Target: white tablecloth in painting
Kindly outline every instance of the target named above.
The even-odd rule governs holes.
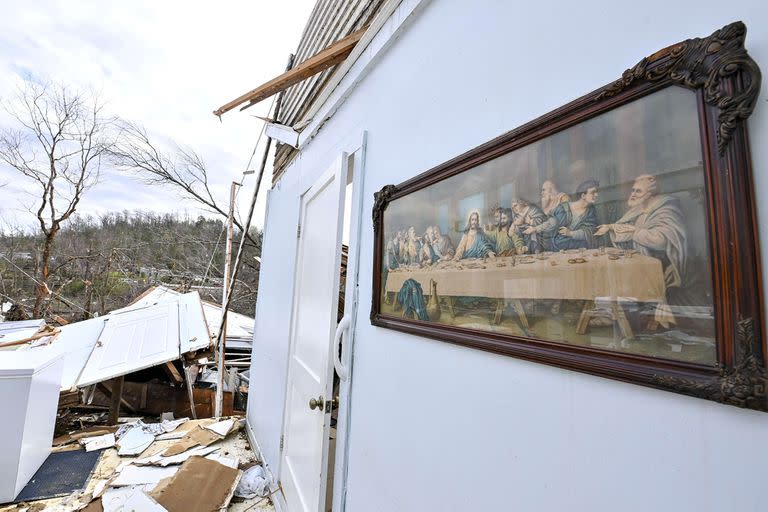
[[[628,300],[642,302],[665,303],[665,288],[661,260],[638,254],[622,255],[617,259],[611,259],[610,253],[602,254],[592,251],[586,251],[582,253],[563,253],[545,254],[545,260],[532,256],[516,256],[514,266],[511,257],[481,260],[462,260],[458,262],[441,262],[436,265],[419,268],[401,268],[389,272],[386,282],[386,292],[398,292],[406,279],[413,279],[419,282],[425,294],[429,293],[430,278],[437,282],[437,293],[441,296],[469,296],[514,299]],[[585,258],[585,263],[568,263],[575,258]]]

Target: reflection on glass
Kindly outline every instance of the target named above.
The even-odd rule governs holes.
[[[706,364],[717,362],[702,154],[695,93],[672,86],[392,202],[384,212],[385,252],[382,256],[382,313],[428,322]]]

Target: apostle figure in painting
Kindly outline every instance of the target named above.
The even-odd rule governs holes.
[[[598,189],[599,183],[593,179],[587,179],[578,186],[575,194],[576,200],[562,203],[555,207],[550,217],[540,225],[527,228],[523,233],[529,235],[546,233],[552,235],[552,247],[554,251],[595,247],[594,231],[597,226],[597,217],[594,205],[598,197]]]
[[[514,218],[512,224],[512,230],[522,239],[526,252],[535,253],[551,249],[547,244],[545,234],[539,234],[533,231],[528,234],[529,228],[538,226],[545,222],[547,218],[546,214],[536,205],[524,199],[519,198],[512,200],[512,210],[514,214]]]
[[[499,222],[485,233],[494,246],[494,251],[497,256],[511,256],[521,252],[524,244],[522,239],[518,236],[515,230],[512,226],[512,221],[513,213],[511,209],[500,209]]]
[[[496,206],[490,210],[491,215],[493,219],[493,223],[487,225],[485,230],[488,232],[498,227],[501,221],[501,213],[503,208]]]
[[[400,252],[399,247],[399,233],[395,233],[390,239],[387,243],[385,253],[385,267],[389,270],[394,270],[398,268],[400,264],[399,257]]]
[[[457,248],[453,259],[457,260],[469,258],[483,258],[487,256],[495,257],[493,243],[489,240],[481,226],[479,212],[475,210],[470,213],[461,239]]]
[[[555,207],[564,202],[568,202],[569,198],[567,194],[558,190],[555,184],[552,180],[547,180],[542,184],[541,193],[541,204],[542,210],[547,216],[551,215]]]
[[[422,245],[417,235],[414,226],[409,226],[407,233],[407,237],[401,245],[400,258],[400,262],[403,264],[419,264]]]
[[[421,240],[422,242],[420,260],[422,264],[430,265],[440,259],[436,254],[433,247],[434,238],[432,225],[427,227]]]
[[[629,209],[616,223],[599,226],[595,236],[609,234],[612,242],[615,246],[625,249],[635,249],[641,254],[654,257],[661,260],[668,294],[683,286],[685,281],[687,252],[687,235],[684,220],[684,216],[677,199],[673,196],[661,194],[657,179],[647,174],[636,177],[627,204]]]
[[[432,244],[431,246],[434,253],[440,261],[452,259],[455,253],[455,249],[452,241],[448,235],[443,235],[439,227],[435,225],[436,226],[432,226]]]

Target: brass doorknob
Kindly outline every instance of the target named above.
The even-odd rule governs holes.
[[[324,398],[321,394],[317,399],[313,398],[309,400],[309,406],[311,410],[319,409],[322,410],[325,404]]]

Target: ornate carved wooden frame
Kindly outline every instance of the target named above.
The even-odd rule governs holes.
[[[736,21],[704,38],[693,38],[671,46],[643,59],[614,82],[399,185],[387,185],[376,194],[373,210],[374,248],[372,324],[462,345],[711,400],[740,407],[768,411],[768,375],[764,335],[762,280],[748,135],[745,121],[754,109],[760,88],[761,72],[744,47],[747,26]],[[711,366],[666,360],[639,355],[608,352],[594,348],[428,323],[386,315],[380,313],[382,253],[384,245],[382,224],[384,211],[392,201],[571,126],[593,116],[673,84],[690,88],[697,94],[706,181],[717,338],[718,364]]]

